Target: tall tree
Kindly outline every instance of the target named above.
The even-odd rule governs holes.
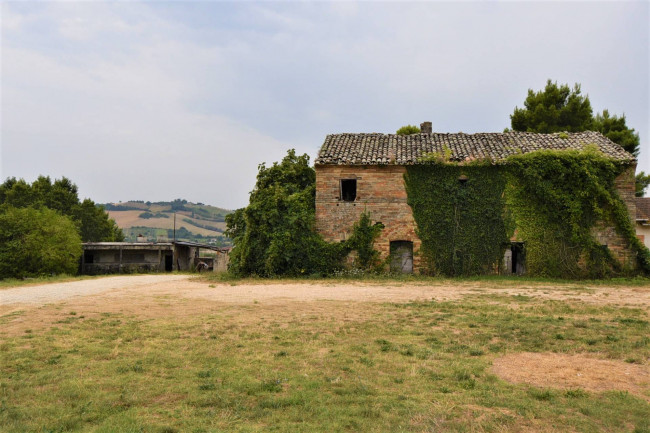
[[[650,185],[650,175],[646,175],[644,171],[640,171],[642,172],[637,173],[635,177],[635,197],[644,197],[645,192],[646,188]]]
[[[591,127],[593,119],[592,109],[588,96],[582,96],[580,84],[575,84],[572,90],[567,84],[559,86],[549,79],[544,90],[535,92],[530,88],[523,108],[515,107],[514,113],[510,116],[512,129],[518,131],[549,133],[565,131],[578,132],[586,130]]]
[[[636,157],[638,157],[640,150],[640,140],[639,135],[634,129],[627,126],[625,116],[610,115],[607,109],[600,113],[593,115],[589,97],[581,95],[581,86],[576,83],[572,89],[566,84],[560,85],[548,79],[544,90],[536,92],[529,88],[524,104],[524,108],[515,107],[513,114],[510,116],[512,130],[519,131],[545,133],[550,133],[566,131],[571,132],[579,132],[587,130],[598,131]],[[637,182],[636,186],[637,196],[643,196],[643,192],[648,183],[643,184],[645,177],[637,175]]]
[[[601,114],[596,114],[593,123],[593,130],[598,131],[614,142],[622,146],[627,151],[637,157],[640,151],[640,138],[633,128],[627,128],[625,114],[619,117],[615,115],[610,116],[609,111],[605,109]]]

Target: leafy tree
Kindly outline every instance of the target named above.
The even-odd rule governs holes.
[[[524,103],[524,108],[515,107],[514,113],[510,116],[512,129],[516,131],[522,131],[544,133],[549,133],[565,131],[578,132],[590,129],[593,121],[592,109],[588,96],[581,95],[581,89],[579,84],[575,84],[573,90],[567,85],[558,86],[557,82],[548,81],[544,90],[535,92],[531,89],[528,90],[528,95]]]
[[[251,192],[249,205],[226,216],[227,229],[226,233],[233,241],[234,246],[230,255],[230,271],[237,275],[248,275],[271,276],[281,275],[326,274],[338,267],[343,256],[347,252],[343,244],[328,244],[315,232],[315,171],[309,164],[309,156],[305,154],[299,157],[292,148],[280,163],[275,163],[270,167],[260,163],[255,189]]]
[[[412,125],[405,125],[407,126],[403,126],[396,131],[397,136],[398,135],[408,135],[417,134],[421,133],[421,129],[416,126]]]
[[[174,211],[187,211],[188,209],[185,205],[187,204],[187,200],[181,199],[176,199],[171,202],[171,210]]]
[[[97,206],[92,200],[86,199],[80,203],[77,186],[71,181],[64,177],[53,182],[49,177],[41,176],[30,185],[24,179],[8,178],[0,187],[0,204],[18,208],[33,207],[46,207],[70,218],[75,223],[84,242],[110,241],[121,241],[125,239],[122,232],[101,206]]]
[[[510,116],[512,130],[519,131],[546,133],[550,133],[566,131],[577,132],[588,130],[598,131],[614,142],[622,146],[625,150],[638,157],[640,150],[640,138],[633,128],[627,127],[625,116],[610,115],[609,110],[603,110],[602,114],[597,113],[594,118],[588,96],[581,95],[581,89],[579,84],[575,84],[572,90],[566,84],[558,86],[557,82],[554,83],[549,79],[544,90],[535,92],[530,88],[523,108],[515,107],[514,113]],[[636,183],[637,195],[643,191],[647,185]],[[642,177],[637,176],[637,182],[641,181]]]
[[[22,179],[18,180],[14,178],[9,178],[0,188],[1,192],[0,197],[2,200],[0,204],[6,203],[16,207],[26,207],[32,205],[36,202],[36,197],[30,185]]]
[[[619,117],[615,115],[611,116],[608,110],[603,110],[602,114],[597,114],[593,122],[593,130],[598,131],[614,142],[622,146],[627,151],[637,157],[640,151],[640,141],[639,134],[632,128],[627,128],[625,114]]]
[[[84,242],[100,242],[104,241],[109,242],[124,241],[124,235],[122,231],[117,225],[114,220],[110,218],[102,206],[97,206],[91,199],[86,199],[75,208],[74,214],[80,225],[79,229],[81,237]]]
[[[68,273],[72,274],[77,271],[78,260],[82,253],[81,240],[74,223],[71,219],[45,207],[38,208],[30,207],[18,208],[2,204],[0,208],[0,278],[20,278],[28,276]]]
[[[635,192],[635,197],[643,197],[646,189],[650,183],[650,175],[647,175],[642,171],[637,174],[636,173]]]

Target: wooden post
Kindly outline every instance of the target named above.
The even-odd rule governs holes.
[[[120,246],[119,249],[119,273],[122,273],[122,259],[123,261],[122,252],[122,246]]]

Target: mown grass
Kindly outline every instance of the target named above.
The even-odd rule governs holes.
[[[7,432],[37,431],[42,432],[86,431],[107,432],[404,431],[488,432],[495,431],[620,431],[649,432],[649,404],[640,397],[620,391],[597,393],[576,389],[567,391],[506,383],[490,373],[491,360],[506,353],[523,352],[597,353],[600,357],[646,364],[650,356],[649,319],[644,310],[611,306],[593,306],[515,296],[481,295],[467,297],[461,302],[416,302],[404,304],[321,303],[317,309],[301,309],[300,303],[288,303],[284,309],[259,304],[208,308],[203,314],[192,316],[165,315],[155,318],[109,313],[89,317],[79,311],[62,311],[60,320],[52,327],[5,339],[0,344],[0,430]]]

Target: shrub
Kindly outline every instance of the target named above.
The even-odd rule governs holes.
[[[396,132],[397,135],[406,135],[417,134],[421,133],[421,129],[416,126],[412,125],[407,125],[398,129]]]
[[[0,278],[20,278],[39,275],[69,273],[74,275],[78,268],[78,261],[82,253],[81,240],[76,227],[71,219],[47,208],[35,208],[31,207],[19,208],[6,206],[0,210]]]

